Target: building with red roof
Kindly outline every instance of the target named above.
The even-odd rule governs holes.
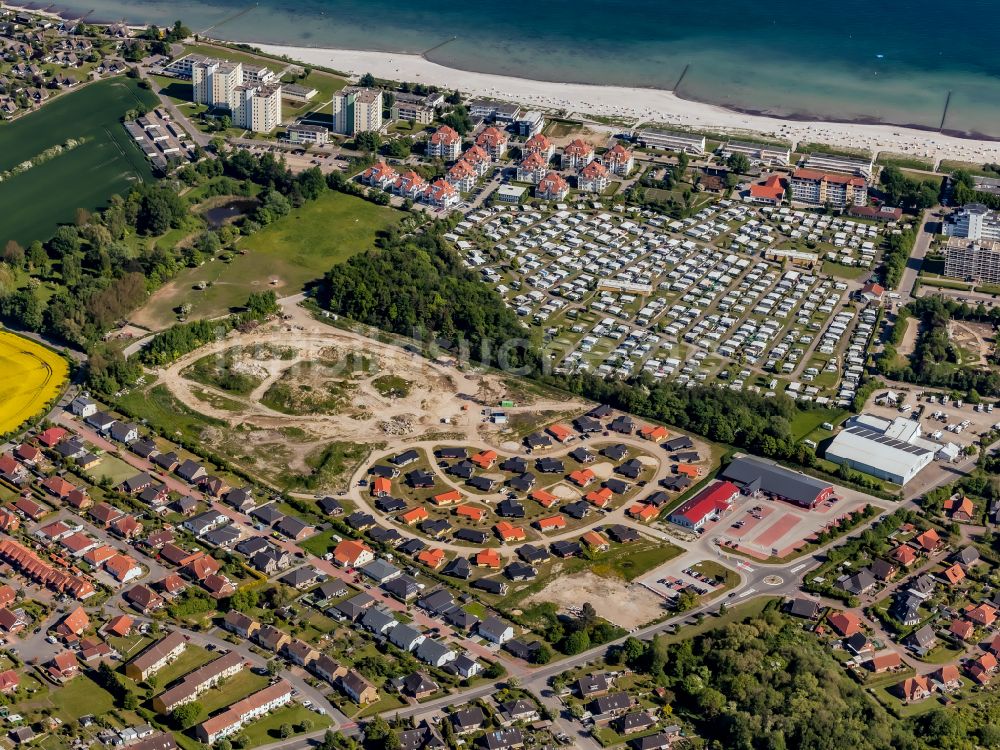
[[[476,138],[476,144],[485,150],[495,162],[500,160],[505,154],[509,140],[507,134],[495,127],[491,126],[484,129]]]
[[[444,209],[456,205],[460,200],[460,196],[456,186],[442,178],[438,178],[425,189],[423,193],[423,200],[427,203],[438,208]]]
[[[561,159],[561,165],[563,170],[578,170],[591,163],[594,159],[594,148],[589,144],[578,137],[565,146],[563,152]]]
[[[850,612],[838,612],[831,614],[828,618],[828,622],[835,632],[844,637],[849,637],[861,631],[861,622],[858,616]]]
[[[819,206],[830,205],[836,208],[844,208],[854,205],[864,205],[867,201],[867,182],[863,177],[805,169],[798,169],[792,174],[790,184],[792,202]]]
[[[606,167],[598,161],[592,161],[583,167],[580,171],[577,178],[578,189],[582,192],[602,193],[609,187],[611,174]]]
[[[751,185],[749,193],[749,200],[754,203],[770,205],[780,205],[784,197],[788,184],[781,174],[773,174],[766,179],[763,183],[755,183]]]
[[[536,196],[544,200],[563,200],[568,195],[570,188],[569,184],[562,176],[555,172],[549,172],[546,176],[539,181],[536,190]]]
[[[385,190],[391,189],[399,177],[398,173],[391,167],[384,162],[379,162],[365,169],[361,176],[361,181],[365,184]]]
[[[566,527],[566,521],[564,516],[560,514],[557,514],[552,516],[540,519],[534,523],[536,527],[539,531],[545,532],[563,529]]]
[[[538,489],[531,492],[529,496],[530,498],[541,505],[545,508],[550,508],[558,502],[558,497],[551,493],[543,489]]]
[[[739,488],[733,483],[726,481],[718,481],[706,488],[674,510],[667,519],[681,526],[696,530],[700,528],[709,520],[719,516],[730,509],[733,502],[739,495]]]
[[[529,138],[522,147],[522,154],[525,156],[537,153],[541,155],[547,163],[555,153],[555,147],[545,134],[537,133]]]
[[[617,176],[627,177],[633,169],[634,163],[634,154],[632,150],[626,148],[618,143],[602,155],[601,160],[605,167]]]
[[[533,153],[524,157],[519,163],[517,169],[517,180],[524,182],[529,182],[535,185],[542,180],[549,171],[548,161],[539,153]]]
[[[52,448],[59,443],[67,435],[67,431],[63,428],[59,427],[51,427],[42,432],[38,436],[39,442],[46,447]]]
[[[474,167],[467,161],[463,159],[455,163],[448,171],[446,179],[461,192],[468,192],[472,190],[475,185],[478,176]]]
[[[77,488],[61,477],[54,477],[45,477],[45,481],[42,482],[42,485],[49,494],[61,499],[68,496],[68,494]]]
[[[447,125],[442,125],[439,129],[432,134],[428,142],[426,150],[426,156],[433,158],[441,158],[447,161],[453,160],[457,158],[461,150],[461,137],[457,131]]]
[[[427,188],[427,183],[425,179],[413,170],[402,173],[397,179],[392,188],[392,192],[400,196],[414,200],[418,200]]]
[[[343,540],[333,549],[333,559],[336,564],[342,567],[355,567],[364,565],[374,560],[374,554],[371,548],[364,543],[354,540]]]

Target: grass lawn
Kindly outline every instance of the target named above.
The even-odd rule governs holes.
[[[407,704],[395,693],[388,693],[384,691],[380,691],[380,700],[373,704],[367,706],[354,714],[354,718],[361,718],[403,707]]]
[[[819,430],[821,425],[827,421],[835,425],[846,416],[847,412],[841,409],[811,409],[803,411],[799,411],[793,419],[791,425],[791,431],[795,440],[801,440],[809,436],[815,431]],[[833,434],[826,431],[822,432],[826,435]]]
[[[840,278],[852,280],[860,278],[871,273],[871,269],[859,266],[850,266],[832,262],[833,261],[824,261],[822,265],[822,273]]]
[[[114,705],[113,696],[85,675],[81,675],[50,693],[50,700],[54,708],[53,715],[60,717],[66,722],[78,719],[82,716],[89,715],[100,716],[110,712]]]
[[[925,275],[919,275],[919,283],[925,286],[954,289],[968,291],[972,289],[972,285],[958,281],[947,279],[930,277]]]
[[[326,531],[315,535],[299,543],[299,546],[308,552],[318,557],[321,557],[331,550],[337,543],[333,538],[335,531]]]
[[[298,704],[290,704],[271,713],[261,719],[249,725],[243,732],[250,742],[244,747],[254,747],[273,742],[280,739],[279,727],[283,724],[288,724],[292,726],[294,734],[302,733],[294,730],[303,720],[309,720],[312,724],[310,731],[320,730],[330,725],[331,721],[328,716],[314,712]]]
[[[101,477],[107,477],[110,479],[112,486],[116,486],[128,479],[134,476],[138,473],[136,469],[118,457],[109,455],[105,455],[101,458],[101,462],[94,467],[85,471],[85,473],[96,481],[100,481]]]
[[[308,282],[318,279],[333,266],[372,247],[377,233],[397,223],[405,214],[391,208],[378,206],[357,197],[330,191],[290,213],[257,233],[241,240],[237,247],[243,254],[234,256],[229,262],[214,260],[195,268],[187,268],[151,297],[142,310],[141,316],[152,328],[161,329],[172,325],[176,318],[174,309],[188,301],[192,306],[188,319],[215,318],[243,305],[251,292],[272,288],[282,297],[300,292]],[[208,288],[200,291],[193,288],[200,282],[211,283]]]
[[[156,673],[157,686],[165,687],[178,678],[216,658],[216,655],[200,646],[189,644],[184,651],[173,661]]]
[[[681,548],[669,543],[657,540],[658,541],[638,542],[613,547],[609,552],[595,556],[591,569],[594,574],[606,577],[616,577],[631,581],[675,557],[682,552]]]
[[[234,703],[267,686],[269,680],[267,676],[255,674],[249,670],[244,670],[224,681],[218,686],[202,694],[198,699],[206,711],[206,715],[210,715],[218,710]]]
[[[9,123],[0,123],[0,172],[36,158],[49,148],[72,139],[82,143],[0,183],[0,205],[19,207],[0,214],[0,238],[17,240],[25,248],[35,239],[47,240],[59,224],[73,221],[77,207],[93,210],[104,206],[111,195],[128,190],[135,183],[153,181],[151,166],[119,121],[125,112],[140,105],[151,108],[159,101],[152,91],[139,88],[138,82],[122,76],[91,84],[59,97],[36,111]]]
[[[222,422],[189,410],[176,399],[164,385],[155,385],[147,389],[134,389],[128,394],[119,399],[122,408],[134,414],[139,414],[152,425],[162,430],[167,436],[180,435],[194,441],[199,441],[202,431],[207,427],[222,427]]]

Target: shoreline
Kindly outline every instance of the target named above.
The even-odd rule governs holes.
[[[811,119],[806,115],[774,116],[759,112],[739,110],[686,98],[666,89],[554,82],[470,71],[445,66],[418,54],[240,42],[248,44],[270,54],[359,76],[368,72],[381,79],[422,83],[460,91],[472,97],[508,101],[568,117],[589,115],[629,123],[628,130],[640,124],[656,127],[714,131],[740,136],[762,136],[796,144],[814,142],[845,149],[866,149],[874,154],[885,152],[935,163],[943,159],[981,164],[1000,161],[1000,141],[982,136],[937,131],[913,125],[886,124],[875,121],[838,121]]]
[[[871,117],[850,120],[822,119],[805,113],[773,114],[759,110],[721,105],[686,97],[670,89],[561,82],[479,72],[452,67],[433,61],[427,52],[419,53],[272,44],[205,37],[202,41],[226,44],[246,44],[272,55],[357,76],[369,72],[381,79],[422,83],[457,90],[472,97],[507,101],[567,117],[607,119],[611,122],[593,124],[613,131],[617,122],[630,131],[637,126],[710,132],[748,138],[755,137],[788,142],[793,148],[804,143],[821,143],[836,149],[867,150],[876,156],[883,152],[924,161],[936,168],[941,159],[979,164],[1000,162],[1000,138],[946,129],[940,131],[922,125],[885,123]],[[35,2],[4,3],[5,8],[66,20],[89,16],[48,10],[54,6],[33,7]]]

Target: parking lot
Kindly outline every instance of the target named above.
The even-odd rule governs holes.
[[[717,541],[722,547],[736,550],[763,560],[771,556],[782,557],[790,554],[812,539],[817,533],[838,523],[843,517],[860,509],[870,502],[871,498],[857,493],[839,492],[832,500],[819,504],[816,508],[809,510],[788,502],[761,497],[740,497],[732,509],[720,519],[706,524],[705,535]]]
[[[915,420],[919,423],[923,437],[939,443],[954,443],[961,448],[976,444],[981,436],[1000,426],[1000,409],[992,409],[992,404],[973,404],[949,399],[944,392],[912,386],[907,389],[893,387],[875,392],[866,405],[864,411],[889,420],[903,416]],[[888,390],[898,395],[897,401],[883,399]]]
[[[478,269],[484,281],[494,285],[520,317],[543,330],[551,361],[559,372],[588,371],[609,377],[629,377],[643,370],[656,379],[668,378],[683,382],[723,382],[735,390],[781,392],[806,401],[845,403],[853,397],[853,372],[873,333],[874,317],[851,299],[872,265],[883,233],[876,225],[782,208],[764,208],[723,200],[687,220],[675,220],[647,209],[617,207],[606,209],[600,202],[556,206],[555,210],[503,204],[475,211],[456,227],[453,238],[470,267]],[[823,260],[837,261],[844,277],[823,273]]]

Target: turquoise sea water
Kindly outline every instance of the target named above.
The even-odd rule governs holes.
[[[270,43],[426,53],[427,58],[452,67],[547,80],[675,88],[684,97],[757,112],[841,120],[871,120],[939,129],[950,92],[945,129],[1000,137],[1000,56],[996,52],[996,35],[1000,27],[1000,3],[996,0],[954,0],[950,4],[925,0],[841,0],[832,4],[793,0],[627,0],[537,0],[525,3],[504,3],[491,0],[261,0],[256,4],[233,0],[178,0],[72,0],[72,11],[92,11],[91,19],[168,23],[180,17],[191,28],[219,38]]]

